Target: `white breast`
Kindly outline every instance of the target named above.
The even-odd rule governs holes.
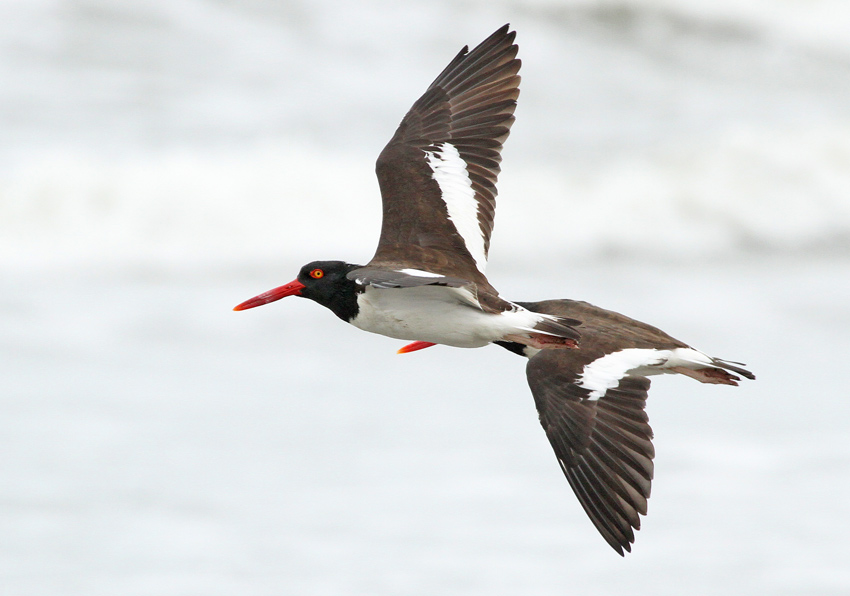
[[[403,340],[417,340],[468,348],[481,347],[512,333],[516,333],[535,324],[540,316],[524,310],[493,314],[483,312],[473,294],[465,288],[452,288],[441,286],[425,286],[410,288],[395,288],[383,289],[369,286],[358,297],[359,313],[350,323],[363,330]]]

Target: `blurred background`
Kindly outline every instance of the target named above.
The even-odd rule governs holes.
[[[0,0],[0,490],[0,591],[9,595],[442,594],[848,594],[846,495],[850,489],[850,406],[846,386],[850,328],[850,7],[837,0],[622,0],[618,1],[538,0],[310,0]],[[523,82],[516,123],[506,147],[488,276],[511,299],[579,298],[645,320],[713,355],[746,362],[759,378],[738,388],[703,386],[683,378],[655,378],[648,408],[658,451],[650,511],[631,554],[622,561],[597,535],[563,478],[536,419],[521,360],[503,351],[438,348],[395,357],[402,343],[349,328],[312,302],[291,299],[256,311],[232,313],[232,305],[293,278],[302,264],[317,258],[367,262],[377,241],[381,209],[373,162],[408,108],[464,44],[473,46],[507,21],[518,31]]]

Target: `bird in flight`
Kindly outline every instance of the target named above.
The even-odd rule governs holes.
[[[462,49],[413,105],[377,159],[376,169],[383,203],[382,227],[375,255],[365,266],[339,261],[314,261],[303,266],[294,280],[239,304],[233,310],[246,310],[290,296],[302,296],[330,309],[337,317],[363,330],[413,342],[398,352],[410,352],[437,344],[475,349],[493,343],[527,358],[527,378],[543,426],[566,478],[595,527],[617,552],[629,551],[649,497],[653,468],[652,432],[644,408],[651,374],[680,373],[704,382],[736,385],[740,375],[753,379],[753,375],[735,363],[709,357],[651,326],[583,302],[558,300],[530,303],[504,300],[484,275],[494,220],[501,150],[513,123],[520,82],[515,34],[506,24],[472,50]]]

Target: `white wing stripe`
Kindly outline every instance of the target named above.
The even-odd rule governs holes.
[[[437,278],[444,277],[443,275],[421,270],[408,268],[398,270],[399,272],[416,277],[420,277]]]
[[[631,371],[642,367],[656,366],[665,362],[671,353],[667,350],[639,348],[630,348],[610,353],[587,364],[577,380],[578,385],[591,391],[588,399],[594,401],[600,399],[608,389],[616,387],[621,379]]]
[[[425,151],[427,161],[433,172],[432,177],[438,184],[450,218],[463,240],[479,271],[484,273],[487,261],[484,238],[478,219],[478,204],[467,169],[467,165],[455,147],[449,143],[441,143],[437,152]]]

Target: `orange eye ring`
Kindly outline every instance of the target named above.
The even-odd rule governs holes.
[[[316,268],[318,269],[311,270],[309,274],[312,278],[316,279],[320,279],[324,276],[324,272],[322,269]]]

